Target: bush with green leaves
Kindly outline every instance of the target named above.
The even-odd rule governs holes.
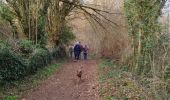
[[[21,53],[26,54],[32,53],[33,51],[34,45],[33,47],[33,42],[29,40],[24,39],[20,41],[19,40],[19,44],[18,42],[20,49]]]
[[[18,100],[17,97],[18,96],[12,95],[11,96],[7,96],[6,95],[5,100]]]
[[[0,45],[0,80],[6,81],[10,81],[17,80],[21,78],[22,78],[25,73],[26,69],[27,66],[22,62],[24,62],[21,57],[13,52],[12,51],[8,45],[4,43],[1,42]]]
[[[62,31],[62,34],[59,35],[59,39],[58,42],[60,45],[64,44],[68,44],[68,43],[76,38],[72,31],[72,28],[67,26],[65,26]]]
[[[11,82],[17,80],[18,80],[25,77],[25,76],[33,74],[37,72],[37,70],[43,68],[49,64],[50,64],[51,61],[53,57],[53,59],[60,58],[60,59],[65,57],[66,55],[65,48],[61,46],[56,49],[55,49],[50,53],[47,48],[43,48],[39,45],[34,46],[31,41],[26,40],[22,40],[19,44],[22,49],[20,50],[23,50],[21,54],[28,55],[30,56],[26,57],[26,58],[21,55],[18,55],[21,53],[15,52],[13,51],[11,46],[6,42],[4,42],[0,41],[0,81],[7,82]]]
[[[61,59],[65,58],[67,54],[66,55],[66,50],[64,46],[60,46],[62,47],[55,48],[51,51],[51,55],[53,59]]]
[[[42,48],[36,48],[29,59],[29,68],[28,69],[30,73],[34,73],[40,68],[42,68],[49,64],[51,60],[51,57],[49,51]]]
[[[59,58],[59,50],[57,48],[53,48],[50,53],[53,59],[55,59]]]

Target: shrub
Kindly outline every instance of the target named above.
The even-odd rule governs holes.
[[[51,53],[51,55],[53,58],[54,59],[60,59],[65,58],[67,54],[66,53],[65,47],[57,47],[59,48],[54,48]]]
[[[170,69],[169,65],[166,69],[165,75],[165,79],[170,79]]]
[[[32,53],[33,51],[33,45],[32,41],[28,40],[24,40],[26,39],[22,40],[19,42],[19,45],[21,53],[26,54]]]
[[[19,55],[17,55],[11,51],[10,47],[7,47],[9,46],[1,42],[0,45],[0,80],[7,81],[11,81],[16,80],[22,77],[23,77],[23,76],[25,73],[26,65],[22,62],[24,62]]]
[[[10,95],[12,96],[7,96],[6,95],[5,100],[17,100],[17,96]]]
[[[57,48],[53,48],[51,52],[51,55],[53,59],[55,59],[59,58],[59,50]]]
[[[50,63],[51,59],[51,57],[49,51],[42,48],[36,48],[32,54],[29,60],[29,70],[28,68],[29,72],[34,73],[40,68],[42,68]]]
[[[0,81],[7,82],[11,82],[17,80],[18,80],[25,77],[26,75],[30,75],[36,73],[38,69],[42,68],[46,66],[50,63],[52,59],[51,58],[62,58],[66,56],[65,49],[64,47],[60,47],[56,49],[53,50],[52,54],[48,51],[48,49],[44,48],[43,48],[39,45],[33,46],[31,42],[32,41],[23,40],[19,43],[21,48],[22,52],[23,53],[27,56],[29,55],[29,57],[27,57],[26,58],[20,55],[16,52],[13,52],[11,46],[7,43],[3,43],[5,42],[0,41]],[[52,55],[52,57],[50,56]]]
[[[59,44],[68,44],[68,43],[76,38],[73,32],[72,33],[72,28],[67,26],[65,26],[64,28],[63,26],[62,34],[59,35],[59,41],[58,39]]]

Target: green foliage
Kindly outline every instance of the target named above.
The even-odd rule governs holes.
[[[51,54],[48,50],[49,49],[44,48],[43,49],[41,45],[32,45],[32,42],[27,40],[23,40],[19,42],[20,51],[21,49],[22,53],[20,54],[24,54],[28,57],[18,55],[21,53],[13,52],[11,46],[6,42],[4,42],[0,41],[0,81],[7,82],[11,82],[17,80],[18,80],[32,74],[37,72],[39,69],[43,69],[46,66],[51,63],[52,58],[55,59],[57,58],[58,59],[64,58],[66,56],[65,47],[62,46],[57,48],[56,50],[55,48]]]
[[[20,56],[15,54],[15,53],[11,51],[10,47],[5,45],[4,43],[0,43],[0,80],[7,81],[11,81],[16,80],[22,77],[23,77],[24,73],[25,75],[25,70],[27,66],[22,62],[24,62]]]
[[[5,100],[17,100],[17,96],[7,96],[6,95]]]
[[[107,68],[108,67],[115,68],[114,63],[114,61],[112,60],[106,59],[101,61],[103,62],[100,64],[100,68]]]
[[[135,79],[132,83],[136,85],[137,87],[144,88],[141,92],[143,91],[146,92],[147,97],[151,99],[160,99],[167,100],[168,90],[168,89],[164,87],[168,87],[168,83],[164,80],[164,76],[168,77],[168,72],[169,68],[166,67],[169,66],[169,58],[170,54],[169,49],[169,40],[166,35],[158,34],[162,32],[160,25],[158,21],[158,17],[160,16],[161,12],[162,9],[166,1],[167,0],[125,0],[125,12],[127,17],[129,30],[129,34],[131,38],[132,42],[132,51],[133,49],[132,58],[132,63],[129,67],[132,69],[131,72],[134,75]],[[167,70],[166,75],[165,74],[165,70]]]
[[[103,100],[115,100],[112,96],[109,96],[105,97],[105,99]]]
[[[50,63],[51,59],[51,57],[49,51],[41,48],[36,48],[32,54],[29,60],[29,69],[32,74],[33,71],[33,73],[37,71],[39,69],[44,67]]]
[[[146,74],[150,72],[152,67],[154,67],[152,63],[154,62],[154,54],[155,46],[157,45],[158,41],[159,34],[161,30],[160,26],[158,22],[158,18],[161,12],[161,10],[164,4],[165,4],[165,0],[125,0],[125,12],[127,17],[129,30],[129,34],[132,39],[133,55],[133,60],[132,64],[133,68],[133,71],[138,72],[136,73],[140,75],[142,74]]]
[[[45,18],[46,20],[45,15],[41,15],[38,20],[38,40],[37,40],[39,44],[44,46],[46,44],[47,38],[45,30],[45,27],[46,23],[44,22],[46,22]]]
[[[54,59],[58,59],[60,56],[60,54],[58,48],[53,48],[52,52],[51,50],[51,55]]]
[[[32,80],[33,84],[35,84],[39,83],[39,81],[48,77],[52,75],[52,73],[53,75],[55,71],[60,67],[59,64],[52,64],[54,65],[50,65],[50,66],[43,69],[41,69],[32,77],[33,79]]]
[[[15,13],[11,11],[10,7],[2,1],[0,1],[0,20],[5,22],[9,22],[13,29],[12,30],[14,34],[17,34],[17,29],[15,25],[14,26],[15,20],[14,22],[15,17]]]
[[[155,54],[156,61],[155,59],[156,63],[156,66],[157,64],[156,70],[158,70],[158,74],[157,76],[167,79],[170,79],[170,69],[169,71],[170,67],[170,62],[169,64],[170,58],[170,39],[168,34],[164,34],[162,35],[161,35],[158,41],[158,43],[156,47],[154,48],[156,48],[155,52],[156,56]]]
[[[51,53],[51,54],[54,59],[62,59],[66,57],[66,51],[64,46],[60,46],[62,47],[54,48]]]
[[[34,49],[33,42],[29,40],[24,39],[22,40],[18,43],[20,48],[20,51],[24,54],[28,54],[33,52],[33,47]]]
[[[165,79],[170,79],[170,64],[166,69],[165,75]]]
[[[67,44],[71,41],[75,39],[75,36],[72,31],[71,27],[65,26],[63,30],[62,29],[62,34],[59,35],[59,41],[58,39],[59,43],[60,44]]]
[[[12,22],[14,15],[15,14],[11,11],[10,10],[8,6],[5,4],[1,2],[3,1],[0,1],[0,17],[6,20],[7,21]]]
[[[13,30],[14,35],[16,38],[20,38],[21,35],[19,34],[24,34],[24,36],[28,39],[32,41],[36,44],[39,44],[45,47],[47,41],[52,41],[53,43],[54,41],[53,46],[57,46],[61,44],[66,44],[75,38],[75,37],[71,31],[72,31],[71,28],[66,26],[66,18],[73,9],[71,8],[75,8],[71,5],[66,3],[61,7],[60,6],[56,7],[52,4],[58,4],[57,1],[52,1],[50,2],[46,0],[39,2],[41,4],[37,5],[37,2],[26,1],[14,0],[0,1],[0,2],[0,18],[9,22]],[[51,34],[55,35],[51,37],[51,39],[46,38]],[[78,3],[79,2],[73,1],[76,3]],[[52,12],[55,10],[57,12]],[[51,16],[52,13],[52,17],[47,17],[50,16]]]
[[[0,93],[3,92],[3,93],[1,96],[0,94],[0,99],[5,100],[18,100],[17,96],[14,96],[17,95],[19,95],[24,91],[25,91],[31,88],[36,86],[45,79],[46,79],[55,73],[61,65],[63,63],[56,63],[58,64],[53,64],[47,67],[41,69],[36,72],[35,74],[25,78],[26,79],[16,81],[12,83],[12,87],[11,84],[5,84],[5,87],[4,85],[2,90],[1,88],[2,88],[0,85],[0,89],[3,91],[0,91]],[[16,94],[15,95],[10,95],[12,90],[12,94]],[[3,94],[6,96],[2,96]],[[3,98],[5,99],[2,99]]]

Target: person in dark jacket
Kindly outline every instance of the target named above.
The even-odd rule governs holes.
[[[80,43],[78,41],[74,47],[74,50],[75,60],[79,60],[80,59],[81,47]]]

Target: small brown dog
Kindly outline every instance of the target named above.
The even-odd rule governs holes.
[[[82,71],[83,66],[82,65],[79,69],[78,71],[77,69],[77,76],[79,79],[79,83],[82,79],[83,69]]]

